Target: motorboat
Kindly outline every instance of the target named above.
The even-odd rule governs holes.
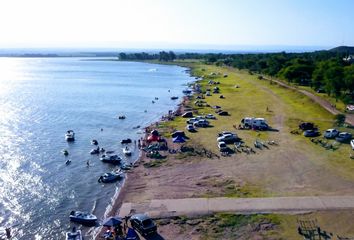
[[[132,169],[133,166],[134,165],[125,163],[121,165],[120,168],[122,170],[128,170]]]
[[[97,220],[97,217],[94,215],[89,213],[78,211],[71,211],[69,217],[71,221],[86,225],[95,225]]]
[[[66,160],[65,164],[68,165],[72,162],[71,161],[69,158],[68,160]]]
[[[177,100],[179,98],[177,96],[173,96],[172,95],[171,100]]]
[[[123,173],[121,172],[107,172],[109,173],[105,173],[99,177],[98,182],[103,183],[111,183],[116,181],[122,178],[123,177]]]
[[[100,159],[102,162],[114,164],[118,165],[122,161],[121,157],[120,157],[117,155],[107,155],[105,154],[101,156]]]
[[[62,149],[62,153],[65,155],[63,156],[68,156],[69,154],[68,150],[64,149],[63,151]]]
[[[98,141],[94,139],[91,141],[92,146],[93,145],[98,145]]]
[[[127,147],[123,148],[123,153],[127,156],[131,156],[132,154],[131,150]]]
[[[121,140],[121,144],[127,144],[132,142],[133,141],[129,138]]]
[[[68,130],[65,135],[66,142],[67,141],[74,141],[75,139],[75,134],[73,130]]]
[[[354,140],[353,138],[350,142],[352,148],[354,151]]]
[[[126,118],[126,116],[122,115],[117,117],[119,118],[117,119],[121,119],[122,120]]]
[[[91,149],[90,154],[93,154],[91,155],[95,154],[99,154],[100,153],[100,149],[98,146],[97,148]]]
[[[64,239],[69,240],[83,240],[83,238],[81,230],[77,230],[76,227],[73,227],[72,231],[66,233],[66,238]]]

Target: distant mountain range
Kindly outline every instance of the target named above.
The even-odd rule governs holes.
[[[338,46],[340,47],[333,48],[328,51],[334,52],[343,53],[351,54],[354,54],[354,47],[348,46]]]

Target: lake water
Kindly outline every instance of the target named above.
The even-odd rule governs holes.
[[[154,122],[169,111],[175,109],[179,100],[171,101],[170,96],[182,97],[182,91],[192,79],[183,67],[132,62],[102,61],[74,58],[0,58],[0,237],[4,232],[4,227],[12,226],[15,239],[63,239],[65,233],[73,226],[68,217],[71,210],[80,210],[94,213],[102,220],[107,207],[120,186],[120,183],[108,184],[100,184],[96,181],[101,174],[111,171],[114,167],[100,162],[99,157],[88,154],[93,147],[89,142],[93,139],[98,139],[99,146],[122,155],[122,147],[119,141],[124,138],[139,139],[142,135],[142,129],[132,129],[139,125],[143,127]],[[67,129],[73,129],[77,135],[74,143],[65,142],[64,135]],[[139,153],[132,143],[131,148],[136,150],[131,158],[132,161],[137,158]],[[63,148],[69,150],[69,156],[65,157],[62,153]],[[126,115],[126,120],[118,120],[117,115]],[[72,161],[70,165],[65,164],[66,158]],[[85,165],[89,159],[90,167]]]

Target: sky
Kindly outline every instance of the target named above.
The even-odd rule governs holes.
[[[354,46],[354,0],[144,0],[0,0],[0,48],[61,47],[136,48],[220,48],[229,49],[245,46],[309,46],[332,47],[343,45]]]

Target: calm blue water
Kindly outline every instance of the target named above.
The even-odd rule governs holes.
[[[138,125],[145,126],[157,120],[169,110],[175,109],[178,102],[170,100],[171,96],[181,96],[186,83],[193,80],[182,67],[130,62],[100,61],[89,61],[77,58],[50,58],[46,59],[0,58],[0,233],[4,232],[4,227],[13,225],[13,233],[17,239],[63,239],[65,231],[69,230],[72,225],[69,221],[68,216],[71,210],[91,211],[102,219],[106,209],[119,187],[119,183],[102,185],[96,181],[102,173],[113,170],[112,166],[101,163],[98,156],[92,156],[88,153],[93,146],[89,144],[92,139],[97,139],[100,147],[121,154],[122,147],[119,141],[124,138],[140,139],[142,130],[132,128]],[[68,144],[63,137],[67,129],[73,129],[76,134],[76,141]],[[70,154],[66,157],[60,152],[67,148]],[[126,120],[118,120],[116,116],[125,114]],[[67,158],[73,160],[69,166],[64,165]],[[131,159],[136,159],[139,154],[136,150]],[[159,97],[155,104],[151,104],[155,97]],[[90,167],[85,166],[88,159],[91,163]]]

